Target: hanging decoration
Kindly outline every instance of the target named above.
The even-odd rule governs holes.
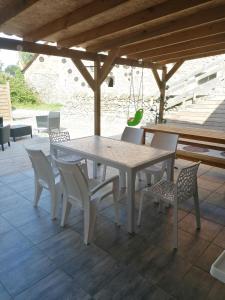
[[[127,125],[130,126],[137,126],[141,121],[142,120],[144,111],[143,106],[144,102],[143,91],[143,66],[142,69],[141,76],[139,85],[138,96],[136,100],[135,94],[134,81],[133,73],[133,69],[131,66],[130,81],[130,91],[128,109],[128,116]],[[133,117],[129,117],[130,113],[130,106],[132,105],[132,101],[135,109],[135,114]],[[139,108],[138,109],[139,103],[141,100],[141,107]]]

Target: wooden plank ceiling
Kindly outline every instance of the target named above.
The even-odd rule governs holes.
[[[81,47],[92,53],[114,50],[118,58],[126,55],[130,62],[141,60],[147,63],[155,63],[159,65],[225,53],[225,0],[97,0],[56,0],[52,1],[46,0],[0,0],[0,32],[21,37],[24,41],[31,42],[26,45],[39,41],[56,42],[61,48]]]

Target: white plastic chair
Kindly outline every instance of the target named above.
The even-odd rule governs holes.
[[[53,130],[60,131],[60,112],[49,111],[51,112],[49,112],[48,121],[48,132],[55,131]]]
[[[50,150],[51,155],[56,156],[56,154],[54,150],[52,145],[63,142],[70,141],[70,135],[68,131],[56,132],[55,132],[51,131],[53,132],[49,132]],[[57,158],[59,158],[59,157],[64,160],[70,162],[79,162],[83,160],[84,159],[80,156],[74,154],[68,155],[70,154],[65,154],[65,152],[61,151],[57,151]]]
[[[52,168],[51,164],[48,159],[41,150],[35,150],[26,148],[26,150],[32,163],[32,164],[34,171],[35,187],[34,206],[37,207],[43,188],[48,190],[50,192],[51,198],[51,218],[54,219],[56,218],[57,208],[57,204],[62,193],[61,183],[59,173],[54,174],[53,168]]]
[[[153,136],[151,143],[151,147],[158,148],[164,150],[175,152],[176,152],[178,140],[178,135],[176,134],[164,133],[160,132],[156,132]],[[146,177],[147,183],[149,185],[154,184],[158,181],[163,177],[163,176],[165,172],[167,176],[167,161],[148,167],[141,172],[144,172]]]
[[[152,195],[153,197],[157,197],[159,201],[159,206],[160,208],[163,202],[173,204],[174,208],[174,241],[173,241],[175,250],[178,246],[178,202],[187,200],[193,197],[195,206],[196,218],[197,229],[200,229],[200,214],[198,192],[197,177],[197,173],[200,163],[199,162],[186,167],[182,168],[175,183],[162,179],[156,184],[146,188],[142,191],[140,200],[138,220],[138,226],[140,226],[141,220],[141,215],[144,197],[148,195]]]
[[[121,141],[123,141],[135,144],[143,144],[144,130],[140,128],[126,127],[125,128],[121,137]],[[125,184],[126,179],[125,174],[122,172],[120,172],[121,184],[122,187],[126,186],[126,182]],[[102,180],[104,181],[106,177],[106,170],[107,166],[105,165],[104,164]]]
[[[119,197],[119,176],[115,176],[102,183],[91,189],[89,180],[86,176],[87,172],[87,164],[78,165],[73,163],[69,163],[55,158],[55,162],[60,172],[64,189],[63,202],[63,209],[62,213],[61,226],[64,226],[70,210],[72,204],[76,202],[80,204],[84,211],[84,243],[87,244],[92,240],[94,232],[94,228],[96,219],[96,214],[99,202],[111,194],[113,195],[113,198],[115,210],[115,220],[118,225],[119,223],[118,201]],[[111,183],[112,187],[108,192],[101,191],[101,189]]]

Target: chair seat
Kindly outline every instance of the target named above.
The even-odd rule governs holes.
[[[77,155],[72,154],[70,155],[60,155],[59,158],[67,162],[78,162],[84,159],[82,157]]]
[[[155,173],[160,172],[161,174],[162,170],[162,163],[158,163],[158,164],[153,165],[144,169],[143,171],[147,173]]]
[[[166,180],[162,180],[160,181],[151,187],[147,187],[144,191],[148,193],[148,192],[155,196],[157,196],[166,201],[166,202],[170,202],[170,203],[174,201],[174,198],[176,186],[173,182],[170,182]]]

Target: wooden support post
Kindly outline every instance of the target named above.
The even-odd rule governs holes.
[[[94,93],[94,134],[97,135],[101,135],[101,85],[100,81],[101,71],[100,61],[98,60],[97,59],[94,63],[94,78],[95,82]]]
[[[162,70],[162,78],[160,88],[160,98],[159,115],[159,123],[162,123],[163,119],[164,110],[165,100],[166,84],[166,79],[167,69],[165,65]]]

